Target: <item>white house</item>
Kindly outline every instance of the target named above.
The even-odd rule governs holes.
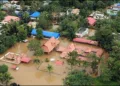
[[[76,8],[77,9],[68,9],[67,11],[67,15],[73,14],[78,15],[79,15],[80,9]]]
[[[87,28],[82,27],[80,28],[79,29],[76,33],[77,38],[78,37],[82,37],[88,34],[89,33],[89,29]]]
[[[47,0],[43,1],[43,6],[49,5],[52,1],[50,0]]]
[[[6,0],[0,0],[0,3],[8,3],[10,1]]]
[[[104,13],[102,13],[99,11],[95,11],[88,16],[90,16],[97,20],[98,19],[109,19],[109,17],[104,15]]]

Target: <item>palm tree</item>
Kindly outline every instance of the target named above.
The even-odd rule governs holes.
[[[74,66],[78,64],[80,62],[77,60],[78,54],[76,51],[73,51],[68,54],[69,58],[67,61],[69,65],[70,63],[71,67],[71,72],[73,68],[73,66]]]
[[[92,59],[91,66],[93,73],[97,73],[99,64],[101,61],[103,59],[98,57],[94,54],[92,54],[88,56]]]
[[[51,73],[53,70],[53,66],[48,64],[47,69],[50,75],[51,75]]]
[[[7,86],[8,84],[11,80],[12,79],[14,78],[11,76],[12,75],[7,72],[5,73],[0,73],[0,85]]]
[[[41,63],[40,59],[36,57],[35,59],[34,57],[33,63],[37,65],[37,70],[39,70],[40,64]]]

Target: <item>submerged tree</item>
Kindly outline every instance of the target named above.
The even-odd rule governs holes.
[[[35,36],[39,39],[42,39],[43,37],[42,30],[43,29],[39,28],[37,30],[37,36]]]
[[[79,61],[77,60],[78,54],[76,51],[73,51],[68,54],[69,58],[67,61],[69,65],[70,63],[71,66],[71,72],[73,70],[73,66],[77,65]]]
[[[4,86],[8,86],[9,83],[13,78],[9,72],[8,74],[8,66],[3,64],[3,65],[0,66],[0,85]]]
[[[35,52],[34,55],[36,56],[40,56],[44,54],[44,53],[43,49],[39,47]]]
[[[50,75],[51,75],[51,73],[53,70],[53,66],[49,64],[48,63],[47,69]]]
[[[37,65],[37,70],[39,70],[40,64],[41,62],[39,58],[37,57],[33,59],[33,63]]]
[[[36,51],[39,47],[40,49],[40,41],[36,40],[31,40],[28,45],[29,46],[27,46],[29,50]]]
[[[90,54],[89,57],[90,59],[91,57],[92,61],[90,65],[94,74],[97,74],[98,72],[98,67],[100,63],[101,59],[102,61],[102,57],[100,58],[98,57],[94,54]]]

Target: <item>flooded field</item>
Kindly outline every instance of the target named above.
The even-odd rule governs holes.
[[[14,70],[11,69],[12,64],[8,63],[7,63],[0,61],[0,64],[4,64],[8,65],[9,69],[9,71],[14,78],[12,81],[13,82],[15,82],[21,85],[63,85],[63,80],[64,78],[70,70],[69,71],[69,66],[66,61],[65,59],[61,59],[60,57],[60,53],[55,51],[56,50],[52,51],[48,56],[48,54],[44,54],[44,55],[39,57],[43,62],[40,67],[39,70],[37,70],[36,65],[32,63],[32,61],[28,64],[26,64],[22,63],[18,65],[20,69],[18,71]],[[20,53],[24,53],[31,57],[32,59],[36,57],[34,55],[33,57],[33,52],[29,51],[27,48],[28,43],[18,43],[13,47],[11,48],[3,54],[1,55],[0,56],[1,57],[8,52]],[[45,58],[54,58],[55,60],[59,60],[64,61],[64,65],[56,65],[55,62],[48,62],[50,63],[45,62]],[[61,38],[59,39],[60,41],[60,46],[64,46],[64,47],[68,46],[68,45],[73,42],[71,42],[65,39],[65,38]],[[78,45],[82,47],[96,48],[100,48],[95,46],[85,44],[77,43],[75,43],[73,44]],[[50,64],[53,66],[53,73],[49,74],[47,70],[47,65]],[[42,40],[42,44],[46,42],[48,40],[44,39]],[[105,55],[107,55],[106,53]]]

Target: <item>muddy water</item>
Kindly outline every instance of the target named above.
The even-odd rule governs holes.
[[[7,63],[3,62],[0,61],[0,64],[4,64],[3,63],[8,65],[9,69],[9,71],[14,78],[12,81],[12,82],[16,82],[22,85],[63,85],[63,80],[64,78],[70,70],[67,68],[69,67],[65,60],[60,58],[60,53],[59,53],[54,50],[55,51],[52,51],[49,55],[47,54],[44,55],[39,57],[43,62],[40,67],[38,71],[37,68],[37,66],[31,62],[28,64],[26,64],[22,63],[18,65],[20,69],[17,71],[11,69],[12,64]],[[3,54],[1,55],[0,56],[0,57],[4,55],[4,54],[8,52],[21,53],[25,53],[33,59],[34,58],[36,57],[33,56],[33,52],[30,52],[27,48],[28,43],[18,43],[13,47],[11,48]],[[62,65],[56,65],[55,62],[45,62],[45,58],[54,58],[56,60],[60,60],[64,61],[65,64],[61,66]],[[60,39],[60,45],[65,47],[69,45],[71,43],[73,43],[69,41],[64,38],[60,38],[59,41]],[[73,44],[78,45],[82,47],[98,48],[100,47],[98,47],[85,44],[75,43]],[[47,70],[47,65],[50,64],[53,66],[53,71],[50,76]],[[45,38],[43,41],[42,39],[42,44],[46,42],[47,41]]]

